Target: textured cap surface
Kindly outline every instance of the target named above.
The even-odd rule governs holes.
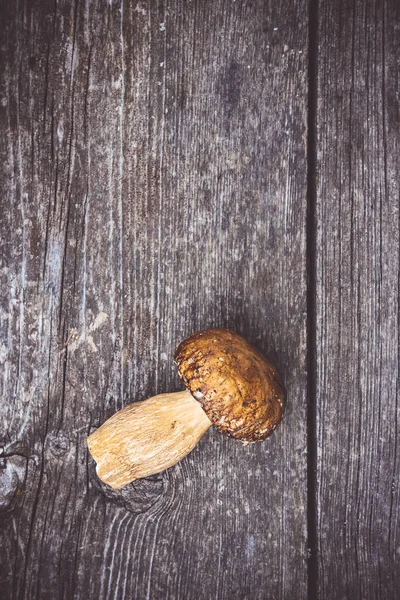
[[[253,346],[235,332],[225,329],[208,329],[191,335],[176,348],[175,357],[181,379],[192,394],[201,404],[208,417],[220,431],[237,439],[248,442],[260,441],[268,437],[280,422],[284,411],[286,391],[280,376],[274,366]]]

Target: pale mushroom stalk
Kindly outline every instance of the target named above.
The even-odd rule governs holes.
[[[161,472],[177,463],[191,451],[212,424],[225,434],[246,443],[261,441],[270,435],[282,419],[286,392],[278,372],[268,359],[239,335],[226,329],[209,329],[191,335],[178,346],[175,353],[175,359],[180,377],[187,389],[181,392],[157,395],[142,402],[133,403],[116,413],[88,438],[88,447],[97,464],[97,473],[100,479],[112,487],[118,489],[137,479]]]
[[[191,452],[212,424],[200,404],[188,390],[172,393],[160,394],[141,402],[130,404],[115,414],[90,436],[87,441],[90,452],[97,464],[96,471],[101,480],[115,489],[119,489],[133,481],[162,471],[176,464]]]

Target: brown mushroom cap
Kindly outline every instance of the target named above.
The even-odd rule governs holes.
[[[193,396],[200,402],[209,419],[222,432],[234,438],[247,442],[261,441],[270,435],[282,419],[285,403],[286,390],[279,374],[271,362],[253,346],[235,332],[225,329],[208,329],[191,335],[176,348],[175,357],[180,377]]]

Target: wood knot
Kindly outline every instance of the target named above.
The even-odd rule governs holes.
[[[162,474],[157,474],[146,478],[139,479],[119,490],[114,490],[96,477],[94,478],[95,486],[109,499],[113,501],[116,505],[121,506],[133,514],[140,514],[149,512],[157,503],[162,502],[165,492],[165,482]]]
[[[68,436],[62,432],[55,434],[49,434],[49,438],[48,442],[50,451],[52,455],[56,457],[56,458],[64,456],[68,452],[70,445],[70,440]]]

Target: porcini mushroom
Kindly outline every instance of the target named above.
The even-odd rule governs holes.
[[[225,434],[246,443],[260,441],[269,436],[282,419],[286,392],[280,376],[270,361],[248,342],[235,332],[225,329],[208,329],[191,335],[178,346],[175,353],[175,360],[181,378],[187,389],[180,392],[157,395],[146,400],[128,405],[110,418],[88,438],[88,447],[97,465],[97,473],[100,479],[116,490],[137,479],[160,472],[177,463],[192,450],[212,424]]]

